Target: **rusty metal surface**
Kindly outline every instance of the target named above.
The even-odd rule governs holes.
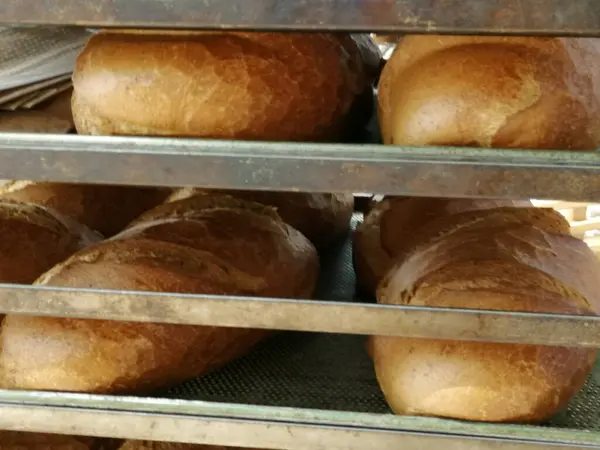
[[[443,33],[457,30],[466,33],[486,33],[600,35],[600,3],[596,0],[202,0],[1,0],[0,5],[0,22],[8,23],[115,26],[234,28],[287,29],[338,29]]]
[[[115,184],[182,186],[195,185],[210,188],[230,188],[335,192],[369,192],[404,195],[566,200],[600,202],[600,152],[561,152],[501,150],[484,150],[468,148],[409,148],[375,145],[277,143],[124,137],[65,136],[30,134],[0,134],[0,179],[25,179],[75,182],[80,181]]]
[[[259,406],[251,406],[192,401],[75,394],[10,391],[0,391],[0,429],[73,434],[78,435],[200,443],[280,450],[373,450],[401,448],[407,450],[531,450],[552,448],[556,450],[600,448],[599,433],[523,426],[494,425],[388,415]]]

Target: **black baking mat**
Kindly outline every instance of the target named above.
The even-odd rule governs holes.
[[[186,383],[159,396],[173,398],[219,402],[375,413],[391,413],[377,384],[372,364],[366,350],[366,340],[364,336],[316,333],[286,332],[281,333],[256,347],[249,355],[234,362],[222,369]],[[355,298],[355,279],[352,263],[351,243],[349,238],[322,258],[323,271],[317,296],[322,299],[338,301]],[[567,410],[557,415],[548,425],[566,428],[600,431],[600,362],[585,386],[573,400]],[[354,226],[361,217],[357,215],[352,222]]]

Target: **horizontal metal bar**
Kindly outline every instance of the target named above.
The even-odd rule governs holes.
[[[56,0],[1,0],[0,5],[0,22],[8,23],[107,26],[223,28],[363,30],[432,33],[444,33],[458,30],[462,33],[600,35],[600,6],[596,0],[363,0],[202,0]]]
[[[447,420],[399,416],[248,405],[241,405],[179,400],[56,393],[9,391],[0,391],[0,429],[20,430],[121,438],[159,440],[284,450],[325,449],[341,450],[395,448],[411,450],[435,450],[442,448],[453,450],[508,450],[545,448],[564,449],[600,448],[600,433],[543,427],[460,422]]]
[[[28,315],[43,315],[82,318],[206,325],[352,334],[372,334],[409,337],[538,344],[564,346],[579,346],[600,348],[600,316],[578,316],[403,306],[392,306],[324,301],[248,298],[227,296],[206,296],[136,292],[20,286],[2,284],[0,288],[0,312]]]
[[[372,192],[384,194],[464,197],[527,198],[600,202],[600,152],[491,150],[445,147],[408,148],[395,146],[256,142],[125,137],[74,136],[28,134],[0,134],[0,179],[25,179],[118,184],[175,186],[194,185],[210,188],[229,188],[339,192]]]

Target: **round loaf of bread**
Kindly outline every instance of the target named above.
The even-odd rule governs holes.
[[[105,236],[112,236],[120,231],[130,222],[140,214],[163,202],[172,192],[168,189],[102,185],[22,181],[11,181],[0,185],[0,197],[45,206],[71,218],[99,232]]]
[[[379,82],[379,120],[384,143],[400,145],[449,145],[505,148],[591,150],[596,149],[600,143],[600,41],[595,39],[488,36],[450,36],[416,35],[403,37],[384,69]]]
[[[73,77],[74,92],[72,107],[77,131],[81,134],[171,136],[233,139],[306,141],[337,140],[343,135],[349,120],[354,127],[357,120],[347,117],[357,99],[364,105],[365,93],[372,99],[371,78],[378,68],[380,53],[368,36],[352,36],[345,34],[317,34],[201,31],[117,30],[100,32],[92,37],[78,59]],[[364,121],[368,120],[370,112],[361,111]]]
[[[183,188],[173,193],[168,201],[175,201],[196,195],[211,195],[219,192],[276,208],[278,215],[287,223],[302,233],[319,249],[327,247],[348,232],[352,215],[354,210],[354,199],[352,194],[300,193],[290,192],[228,190],[216,191],[193,188]]]
[[[572,314],[594,314],[600,303],[600,296],[594,286],[600,272],[599,262],[586,244],[570,236],[568,224],[556,211],[531,208],[502,208],[460,213],[432,223],[427,235],[431,236],[437,228],[437,238],[426,240],[390,269],[377,291],[377,301],[382,304]],[[596,349],[373,336],[371,342],[371,350],[379,383],[392,409],[399,414],[438,416],[467,420],[507,422],[538,422],[546,420],[561,409],[583,385],[596,360]]]
[[[100,236],[85,227],[41,206],[0,199],[0,267],[0,282],[5,283],[30,284],[46,271],[67,258],[77,251],[101,239]]]
[[[422,227],[431,222],[446,216],[462,212],[489,209],[505,206],[531,206],[531,202],[523,201],[472,199],[455,199],[404,197],[387,197],[374,205],[365,217],[364,221],[358,226],[353,236],[354,244],[353,248],[354,264],[358,286],[365,294],[374,295],[377,286],[385,274],[391,267],[394,261],[404,256],[416,242],[421,242],[425,237],[415,240],[415,235]]]
[[[41,285],[182,293],[311,298],[318,274],[318,260],[315,248],[302,234],[285,224],[271,208],[226,196],[210,196],[210,201],[200,202],[201,196],[161,206],[161,210],[115,237],[77,253],[42,276],[37,283]],[[243,354],[269,333],[261,330],[150,323],[139,323],[19,316],[6,316],[0,334],[0,386],[8,388],[93,392],[142,392],[175,384],[203,374]]]

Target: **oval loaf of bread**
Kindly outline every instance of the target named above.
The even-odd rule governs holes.
[[[223,195],[199,196],[159,206],[116,237],[79,252],[41,277],[37,284],[50,286],[136,290],[162,292],[304,298],[312,297],[318,273],[318,258],[313,246],[303,235],[284,223],[272,208]],[[0,385],[7,388],[99,392],[138,392],[172,385],[200,375],[243,354],[269,333],[261,330],[218,327],[16,316],[6,316],[0,334]]]
[[[410,237],[409,251],[393,265],[377,289],[377,301],[382,304],[569,314],[594,314],[600,307],[600,295],[595,285],[600,274],[600,265],[596,257],[584,242],[570,236],[569,225],[559,213],[549,209],[504,207],[486,210],[467,211],[433,220]],[[545,346],[373,336],[371,350],[379,382],[388,402],[394,411],[401,414],[428,415],[479,421],[536,422],[545,420],[561,409],[582,386],[596,359],[596,350],[587,348],[566,348]]]
[[[380,53],[368,36],[352,36],[345,34],[138,30],[112,30],[99,32],[92,37],[78,59],[73,77],[74,92],[72,107],[77,131],[81,134],[168,136],[287,141],[316,141],[340,139],[348,125],[357,126],[357,119],[349,117],[352,110],[362,116],[363,125],[369,120],[371,112],[352,107],[357,102],[364,106],[367,96],[373,103],[372,81],[379,64]]]
[[[446,145],[524,149],[595,150],[600,143],[600,40],[589,38],[545,38],[539,37],[411,35],[402,38],[384,69],[379,82],[379,120],[384,143],[402,145]]]

